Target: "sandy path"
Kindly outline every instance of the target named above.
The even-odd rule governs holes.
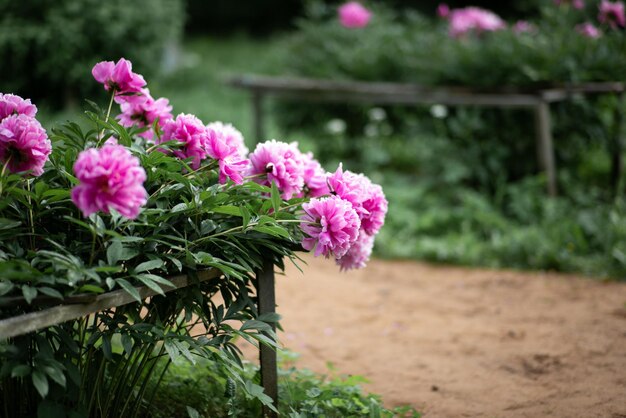
[[[373,261],[365,270],[343,274],[329,261],[306,257],[305,275],[290,266],[285,277],[277,276],[277,301],[285,332],[279,336],[284,345],[302,355],[298,365],[326,373],[326,361],[332,362],[340,373],[365,375],[371,381],[365,389],[381,394],[387,405],[413,404],[428,417],[626,417],[626,284],[604,283],[563,275],[441,267],[418,263]]]

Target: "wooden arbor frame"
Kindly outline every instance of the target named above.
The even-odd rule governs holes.
[[[550,196],[556,196],[558,191],[551,122],[550,104],[571,99],[574,95],[609,94],[618,95],[623,103],[624,84],[619,82],[591,83],[525,90],[506,88],[488,91],[459,87],[431,87],[418,85],[381,82],[358,82],[295,78],[281,78],[248,75],[234,78],[227,82],[231,85],[251,92],[253,114],[254,132],[257,142],[266,139],[264,133],[264,114],[263,103],[266,96],[274,96],[312,102],[366,103],[373,104],[428,105],[439,104],[451,106],[475,106],[505,108],[520,108],[533,110],[535,117],[536,151],[540,169],[545,173],[547,180],[547,191]],[[617,129],[612,151],[612,181],[616,186],[621,174],[622,169],[621,152],[621,129]],[[616,120],[619,128],[622,122],[621,105]]]
[[[107,309],[125,305],[137,301],[126,290],[118,290],[98,295],[82,295],[67,297],[61,304],[37,311],[0,320],[0,340],[19,336]],[[257,299],[259,314],[275,313],[275,305],[274,266],[271,261],[265,260],[262,270],[256,272],[257,284]],[[261,382],[266,394],[271,397],[276,406],[278,401],[277,370],[277,357],[276,352],[272,347],[260,344]],[[185,274],[169,278],[174,287],[169,287],[162,289],[166,293],[218,277],[222,274],[219,270],[212,268],[197,273],[197,280],[190,280]],[[157,295],[155,291],[145,286],[135,287],[142,299]],[[264,415],[268,417],[276,417],[275,412],[264,406]],[[52,301],[45,298],[47,303]]]

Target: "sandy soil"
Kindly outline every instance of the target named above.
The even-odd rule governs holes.
[[[326,362],[331,361],[340,373],[365,375],[371,382],[365,389],[382,395],[388,406],[411,404],[430,417],[626,417],[626,283],[605,283],[564,275],[443,267],[410,262],[372,261],[365,270],[340,274],[331,261],[305,257],[304,275],[291,265],[285,276],[277,276],[277,310],[283,316],[281,340],[286,347],[301,354],[299,366],[327,373]]]

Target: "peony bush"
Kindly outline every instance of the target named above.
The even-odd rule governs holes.
[[[255,274],[268,259],[278,268],[300,248],[331,259],[343,270],[364,267],[372,251],[374,239],[383,224],[388,204],[381,187],[362,175],[338,168],[334,173],[326,172],[312,154],[300,152],[297,142],[265,141],[249,152],[242,135],[234,126],[218,121],[207,124],[191,114],[173,114],[167,98],[154,99],[143,76],[134,72],[130,60],[100,62],[93,67],[92,76],[111,97],[106,111],[92,104],[83,126],[70,121],[47,133],[36,119],[37,109],[30,101],[11,94],[0,95],[0,319],[35,311],[41,308],[120,289],[129,293],[137,302],[0,342],[0,394],[9,417],[31,416],[62,408],[68,416],[136,416],[150,407],[146,387],[160,357],[193,361],[193,353],[220,363],[232,383],[265,404],[272,403],[257,385],[243,379],[239,349],[232,343],[237,336],[256,343],[276,344],[271,326],[276,316],[259,316],[255,303]],[[167,293],[172,275],[185,274],[193,279],[211,267],[220,271],[219,277]],[[147,286],[160,294],[143,301],[135,286]],[[243,323],[237,329],[232,321]]]

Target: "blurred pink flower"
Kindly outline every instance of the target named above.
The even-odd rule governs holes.
[[[330,194],[327,182],[327,174],[318,161],[314,157],[310,151],[309,153],[303,154],[304,168],[304,184],[306,191],[306,195],[310,197],[319,197]]]
[[[460,37],[472,32],[479,34],[483,32],[502,30],[507,26],[502,19],[494,13],[490,11],[476,7],[468,7],[461,9],[455,9],[451,11],[449,15],[450,29],[450,35],[454,37]]]
[[[158,126],[162,129],[168,121],[172,119],[172,107],[169,103],[169,100],[165,98],[153,99],[148,89],[142,89],[142,94],[137,96],[119,96],[122,113],[117,116],[122,126],[129,127],[133,126],[142,127],[151,127],[158,117]],[[139,135],[149,140],[153,140],[154,132],[151,128]]]
[[[243,176],[247,169],[249,164],[248,160],[239,155],[240,150],[236,143],[230,142],[224,130],[216,130],[208,127],[207,125],[208,140],[206,144],[207,155],[218,161],[220,170],[219,179],[220,183],[225,184],[228,178],[238,184],[243,184]]]
[[[352,269],[364,268],[371,255],[374,243],[374,237],[365,233],[361,230],[357,239],[343,256],[336,259],[336,263],[340,266],[340,271],[346,271]]]
[[[626,20],[625,7],[623,1],[611,2],[607,0],[602,0],[602,1],[599,7],[599,11],[598,20],[604,24],[608,24],[611,28],[615,28],[619,27],[624,28],[626,25]]]
[[[450,9],[448,5],[444,3],[442,3],[438,5],[437,10],[437,15],[441,18],[445,19],[449,17],[450,13]]]
[[[132,72],[132,63],[121,57],[117,64],[112,61],[103,61],[95,65],[92,70],[92,74],[96,81],[104,85],[105,90],[114,90],[116,94],[124,94],[141,93],[141,89],[147,84],[141,75]]]
[[[301,228],[308,237],[304,238],[302,244],[303,248],[309,251],[315,249],[315,256],[323,255],[327,257],[332,256],[339,258],[344,256],[358,237],[360,224],[359,217],[350,203],[337,196],[332,196],[320,199],[314,198],[302,205],[305,214],[301,218]]]
[[[533,24],[523,20],[518,20],[515,24],[512,31],[518,34],[523,33],[528,33],[535,32],[536,28]]]
[[[576,31],[582,35],[590,38],[594,39],[598,38],[602,36],[602,32],[596,27],[591,23],[587,22],[584,23],[576,26]]]
[[[554,3],[558,6],[571,4],[575,9],[583,9],[585,6],[584,0],[554,0]]]
[[[271,140],[257,145],[253,153],[250,154],[250,159],[251,165],[248,174],[254,176],[258,176],[253,180],[261,184],[269,186],[273,180],[276,184],[284,199],[290,199],[301,192],[304,185],[304,160],[302,154],[295,143],[289,144],[275,140]]]
[[[11,94],[0,94],[0,121],[13,114],[23,114],[34,118],[37,112],[37,107],[31,103],[30,99],[24,99],[19,96]]]
[[[24,114],[13,114],[4,118],[0,124],[0,163],[13,173],[28,172],[35,176],[40,176],[43,172],[43,168],[51,152],[51,143],[44,129],[38,121],[32,117]]]
[[[340,23],[347,28],[362,28],[368,25],[371,18],[371,12],[359,3],[355,1],[346,3],[339,7],[338,11]]]
[[[71,197],[73,201],[86,217],[99,211],[109,213],[112,208],[127,218],[134,219],[138,216],[141,207],[147,203],[147,192],[143,186],[146,176],[144,169],[140,166],[139,159],[134,156],[123,146],[109,142],[99,149],[91,148],[80,153],[74,165],[74,171],[80,182],[71,192]]]
[[[209,139],[209,132],[200,119],[195,116],[181,113],[177,116],[175,120],[168,120],[163,128],[163,134],[160,139],[156,139],[158,143],[162,143],[170,141],[178,141],[183,147],[173,150],[173,154],[182,159],[186,159],[191,158],[192,160],[190,164],[191,168],[195,170],[199,168],[202,161],[207,158],[207,147]]]

